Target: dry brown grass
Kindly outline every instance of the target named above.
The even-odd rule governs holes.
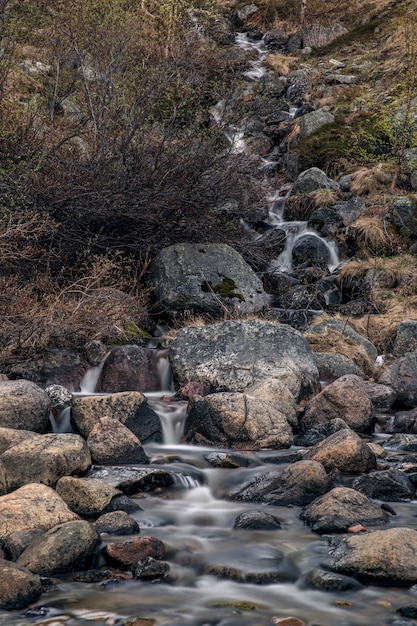
[[[357,364],[368,377],[372,377],[375,373],[372,361],[361,346],[356,342],[335,330],[327,329],[320,333],[306,333],[305,336],[313,352],[328,352],[337,353],[345,356]]]
[[[271,69],[275,72],[280,75],[286,75],[289,73],[299,64],[300,60],[298,57],[285,55],[277,53],[275,54],[268,54],[265,60],[265,64]]]
[[[362,216],[356,220],[352,226],[356,235],[356,244],[358,253],[367,256],[386,254],[392,252],[395,241],[394,233],[385,222],[384,220],[377,216]]]
[[[356,194],[361,196],[371,194],[381,190],[386,190],[387,186],[391,183],[392,177],[389,166],[384,163],[380,163],[367,167],[362,167],[352,173],[351,191]]]
[[[338,191],[333,189],[323,188],[313,192],[311,195],[313,202],[316,207],[325,206],[329,206],[335,203],[339,199],[339,195]]]

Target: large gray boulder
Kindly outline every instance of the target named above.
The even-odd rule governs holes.
[[[319,110],[309,112],[301,117],[299,119],[300,137],[308,136],[316,131],[326,124],[334,122],[335,118],[331,113],[327,111],[322,109],[317,109]]]
[[[237,449],[286,448],[290,447],[293,442],[292,430],[284,415],[269,404],[245,394],[233,392],[224,392],[205,396],[194,403],[188,415],[185,426],[185,438],[187,442],[198,444]]]
[[[237,251],[225,244],[203,244],[181,243],[164,248],[150,266],[150,279],[154,292],[155,299],[162,311],[173,317],[180,316],[186,312],[199,313],[206,313],[216,317],[223,316],[226,311],[242,314],[258,312],[268,306],[269,298],[263,289],[262,282]]]
[[[47,431],[50,425],[49,416],[49,412],[51,403],[48,395],[40,386],[28,380],[15,380],[11,381],[0,381],[0,426],[8,428],[28,430],[43,433]]]
[[[307,194],[322,189],[328,189],[339,190],[339,184],[328,177],[323,171],[316,167],[312,167],[299,174],[294,186],[294,191],[301,194]]]
[[[206,383],[211,391],[233,391],[244,392],[254,384],[271,379],[279,380],[287,386],[296,398],[307,398],[319,390],[319,375],[310,346],[301,333],[289,326],[269,321],[253,319],[241,321],[226,321],[203,327],[186,327],[179,330],[172,344],[169,356],[175,382],[180,388],[191,381]]]
[[[417,407],[417,352],[410,352],[394,361],[383,373],[380,377],[378,382],[391,386],[397,394],[397,401],[409,407]]]

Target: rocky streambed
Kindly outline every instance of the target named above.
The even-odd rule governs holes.
[[[416,352],[402,354],[380,372],[378,382],[362,373],[335,373],[324,385],[322,360],[317,360],[301,332],[272,321],[245,320],[181,329],[163,359],[169,356],[175,389],[155,391],[155,370],[132,365],[132,351],[145,357],[150,350],[139,346],[104,348],[106,355],[94,394],[81,393],[58,384],[46,386],[25,379],[1,382],[0,424],[1,461],[0,532],[2,559],[0,563],[0,624],[130,625],[157,624],[249,624],[323,625],[414,624],[417,607],[415,596],[417,543],[415,493],[417,481],[415,376]],[[133,381],[135,368],[144,391],[119,389],[130,367]]]

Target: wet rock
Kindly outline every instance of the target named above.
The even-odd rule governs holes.
[[[358,432],[370,432],[374,419],[374,409],[368,394],[365,382],[359,377],[355,375],[345,375],[325,387],[322,392],[317,395],[308,402],[305,413],[300,420],[300,427],[303,432],[308,430],[338,417],[344,420],[349,427]]]
[[[149,557],[144,560],[139,561],[134,565],[133,570],[133,577],[137,579],[150,580],[160,579],[165,577],[169,573],[170,569],[169,564],[163,561],[158,560],[151,557]]]
[[[318,424],[316,427],[312,427],[304,432],[297,436],[294,443],[298,446],[313,446],[338,431],[344,429],[348,429],[349,427],[343,419],[336,418],[322,424]]]
[[[40,578],[26,569],[8,561],[0,560],[0,609],[7,610],[16,610],[21,609],[36,601],[42,592],[42,587]]]
[[[109,347],[105,345],[102,341],[98,340],[92,340],[84,345],[83,350],[86,359],[90,365],[94,367],[99,365],[109,353]]]
[[[117,495],[112,498],[109,503],[103,511],[103,515],[112,512],[122,511],[128,513],[135,513],[142,510],[138,503],[133,499],[125,495],[121,494],[122,495]]]
[[[38,482],[53,487],[61,476],[84,473],[91,465],[91,457],[85,441],[79,435],[66,433],[67,434],[47,434],[33,439],[27,439],[5,451],[0,457],[7,474],[9,488],[13,490],[18,488],[25,484]]]
[[[88,472],[87,477],[97,478],[101,479],[113,487],[120,490],[129,495],[141,492],[151,492],[157,489],[172,486],[174,483],[173,473],[163,469],[130,467],[119,466],[107,467],[93,466]]]
[[[293,437],[291,428],[283,414],[275,410],[268,404],[245,394],[224,392],[209,395],[196,401],[193,405],[187,417],[184,433],[185,440],[191,443],[238,449],[256,449],[269,447],[278,448],[287,448],[292,445]]]
[[[133,517],[124,511],[113,511],[100,516],[93,524],[93,528],[100,534],[120,535],[129,535],[139,533],[140,531],[139,525]]]
[[[204,566],[204,572],[207,574],[243,583],[260,584],[268,584],[276,582],[295,582],[299,576],[299,570],[290,557],[284,555],[281,551],[274,549],[269,546],[265,547],[259,546],[254,549],[248,548],[244,552],[236,550],[224,551],[220,554],[214,554],[209,556]]]
[[[349,429],[344,429],[338,431],[312,447],[308,449],[303,458],[306,460],[313,460],[321,463],[328,472],[335,468],[345,474],[358,474],[376,469],[376,458],[374,453],[360,437],[353,431]]]
[[[212,391],[235,391],[242,392],[260,382],[270,379],[281,380],[296,398],[305,398],[317,391],[319,386],[318,373],[310,347],[301,333],[288,326],[273,322],[253,319],[247,320],[222,322],[204,327],[186,327],[178,331],[171,347],[169,356],[174,378],[179,387],[191,380],[197,380],[209,385]]]
[[[281,528],[281,523],[276,517],[264,511],[256,510],[250,510],[252,511],[247,511],[237,516],[232,527],[236,529],[255,530],[276,530]]]
[[[389,386],[369,381],[366,381],[366,390],[370,398],[375,410],[389,410],[392,406],[396,400],[397,395],[393,388]]]
[[[139,439],[125,426],[119,421],[109,417],[101,417],[93,427],[87,439],[87,445],[90,451],[93,462],[102,465],[122,464],[149,463],[149,460],[145,452]]]
[[[98,534],[87,521],[77,520],[54,527],[48,531],[28,547],[19,557],[17,564],[24,567],[33,572],[45,576],[50,576],[78,570],[88,569],[92,564],[96,549],[101,542]]]
[[[300,137],[304,137],[309,135],[320,129],[324,125],[332,123],[335,119],[333,115],[326,110],[322,109],[318,109],[300,117],[299,120]]]
[[[361,590],[362,586],[358,581],[353,578],[336,573],[327,571],[323,569],[317,568],[308,572],[303,579],[302,583],[302,587],[324,591],[332,592],[351,591]]]
[[[305,265],[312,266],[317,266],[325,269],[328,265],[330,261],[330,251],[326,243],[319,237],[313,234],[306,234],[299,237],[294,244],[292,251],[292,259],[295,266]]]
[[[341,354],[334,352],[315,352],[314,356],[317,367],[319,371],[320,379],[331,382],[338,378],[347,375],[355,375],[364,378],[365,374],[357,364],[347,357]]]
[[[41,536],[43,535],[45,531],[38,529],[27,529],[10,533],[4,540],[4,547],[7,555],[12,561],[16,561],[18,558],[27,547]]]
[[[246,390],[246,395],[255,397],[264,402],[271,405],[274,409],[284,415],[293,430],[298,430],[298,414],[296,402],[294,396],[290,391],[287,386],[277,379],[270,379],[254,384]]]
[[[373,502],[364,495],[353,489],[342,487],[336,487],[310,503],[301,513],[300,518],[316,532],[323,533],[342,532],[346,531],[351,525],[359,523],[366,527],[374,525],[386,523],[389,518],[388,514],[377,504]]]
[[[390,437],[382,444],[384,448],[389,449],[405,452],[417,452],[417,435],[413,434],[397,433]]]
[[[364,494],[368,497],[385,501],[390,502],[409,500],[413,499],[415,495],[415,489],[411,481],[403,471],[393,469],[388,470],[374,471],[355,479],[352,484],[352,487]]]
[[[101,396],[91,396],[75,398],[73,403],[72,412],[73,419],[78,429],[84,438],[88,437],[95,424],[103,417],[107,416],[119,421],[136,435],[143,444],[151,441],[162,442],[162,430],[159,418],[155,412],[148,404],[144,395],[139,392],[122,392]]]
[[[332,485],[331,480],[320,463],[302,460],[295,463],[281,470],[268,472],[254,476],[234,490],[230,494],[233,499],[252,502],[263,502],[268,504],[280,506],[293,505],[305,505],[330,489]]]
[[[246,456],[231,453],[221,452],[215,452],[208,454],[204,457],[207,461],[212,467],[233,469],[243,467],[248,467],[251,463],[251,459]]]
[[[378,352],[375,346],[368,340],[354,330],[349,324],[342,320],[334,319],[328,319],[315,324],[309,328],[309,332],[314,333],[320,333],[328,329],[337,331],[361,346],[365,351],[371,360],[374,362],[378,355]]]
[[[0,497],[0,539],[4,538],[10,533],[28,529],[36,529],[47,530],[59,524],[78,519],[77,515],[71,510],[52,488],[37,483],[26,485],[7,495]]]
[[[148,536],[146,537],[135,537],[116,543],[111,542],[104,546],[102,553],[106,561],[111,565],[124,569],[130,569],[139,561],[143,561],[149,557],[158,560],[164,560],[166,557],[166,551],[163,542],[156,538]]]
[[[191,381],[185,385],[178,390],[175,395],[175,398],[183,400],[187,400],[196,395],[201,396],[209,395],[210,391],[209,386],[199,382]]]
[[[181,243],[164,248],[150,266],[150,281],[154,290],[155,299],[163,312],[174,317],[190,311],[197,314],[203,313],[222,318],[225,310],[241,314],[259,312],[268,305],[268,298],[259,279],[251,268],[235,250],[226,244],[203,244]]]
[[[288,37],[284,31],[279,29],[271,29],[266,32],[264,36],[264,43],[268,50],[277,50],[282,49],[287,42]]]
[[[307,626],[307,624],[304,620],[294,617],[281,617],[275,616],[271,618],[271,622],[277,626]]]
[[[67,476],[60,479],[56,485],[56,492],[74,512],[83,517],[88,518],[96,518],[101,514],[115,497],[121,494],[121,491],[112,487],[103,480],[96,478],[79,478]]]
[[[417,408],[406,411],[400,411],[394,414],[393,418],[392,427],[392,433],[406,433],[417,434]]]
[[[306,194],[322,189],[330,189],[339,190],[339,184],[329,178],[323,171],[316,167],[311,168],[306,170],[299,175],[294,185],[294,192],[301,194]]]
[[[0,381],[0,426],[2,427],[33,431],[39,433],[43,433],[47,431],[50,425],[49,417],[50,403],[50,399],[47,393],[35,383],[28,380],[9,380],[7,381]]]
[[[415,556],[417,549],[417,531],[403,527],[385,530],[375,531],[363,534],[332,538],[330,542],[330,553],[331,557],[330,568],[335,571],[354,576],[363,582],[393,586],[407,586],[417,583],[417,571],[415,565]]]
[[[377,382],[391,386],[397,394],[397,401],[409,407],[413,407],[417,406],[417,386],[415,381],[417,380],[417,352],[410,352],[394,361],[383,373]]]
[[[97,384],[96,391],[99,392],[112,393],[130,391],[137,391],[141,392],[150,391],[155,391],[159,389],[159,378],[156,369],[154,358],[154,352],[141,346],[135,345],[113,346],[109,355],[105,361]]]

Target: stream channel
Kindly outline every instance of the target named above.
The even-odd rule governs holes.
[[[295,617],[310,626],[343,626],[406,625],[394,611],[400,607],[417,603],[417,590],[368,586],[349,592],[324,592],[304,588],[302,580],[306,572],[325,563],[328,555],[326,538],[316,535],[298,518],[302,508],[265,505],[228,500],[225,494],[231,486],[267,470],[285,466],[282,459],[292,450],[248,452],[239,452],[238,457],[246,459],[247,467],[219,468],[209,463],[208,458],[233,451],[185,445],[180,442],[186,415],[186,403],[173,400],[171,388],[145,394],[163,423],[164,443],[146,445],[145,449],[151,463],[145,467],[168,468],[178,474],[174,486],[149,493],[132,495],[142,509],[132,514],[139,524],[141,536],[157,537],[166,544],[171,582],[133,580],[126,571],[123,576],[92,583],[76,582],[72,575],[64,576],[28,610],[15,612],[0,612],[0,626],[121,626],[125,624],[170,626],[261,626],[276,623],[273,618]],[[221,563],[231,567],[237,564],[250,573],[274,571],[277,559],[282,552],[289,559],[283,570],[288,582],[242,582],[205,573],[207,562]],[[281,527],[273,530],[246,530],[233,528],[236,517],[245,511],[262,509],[281,521]],[[417,502],[393,503],[397,515],[391,518],[389,525],[416,527]],[[160,372],[165,388],[169,379],[166,359]],[[125,541],[128,537],[102,536],[102,541]],[[106,568],[102,556],[97,556],[96,568]],[[81,382],[85,395],[92,380]],[[375,440],[380,442],[385,435],[375,432]]]

